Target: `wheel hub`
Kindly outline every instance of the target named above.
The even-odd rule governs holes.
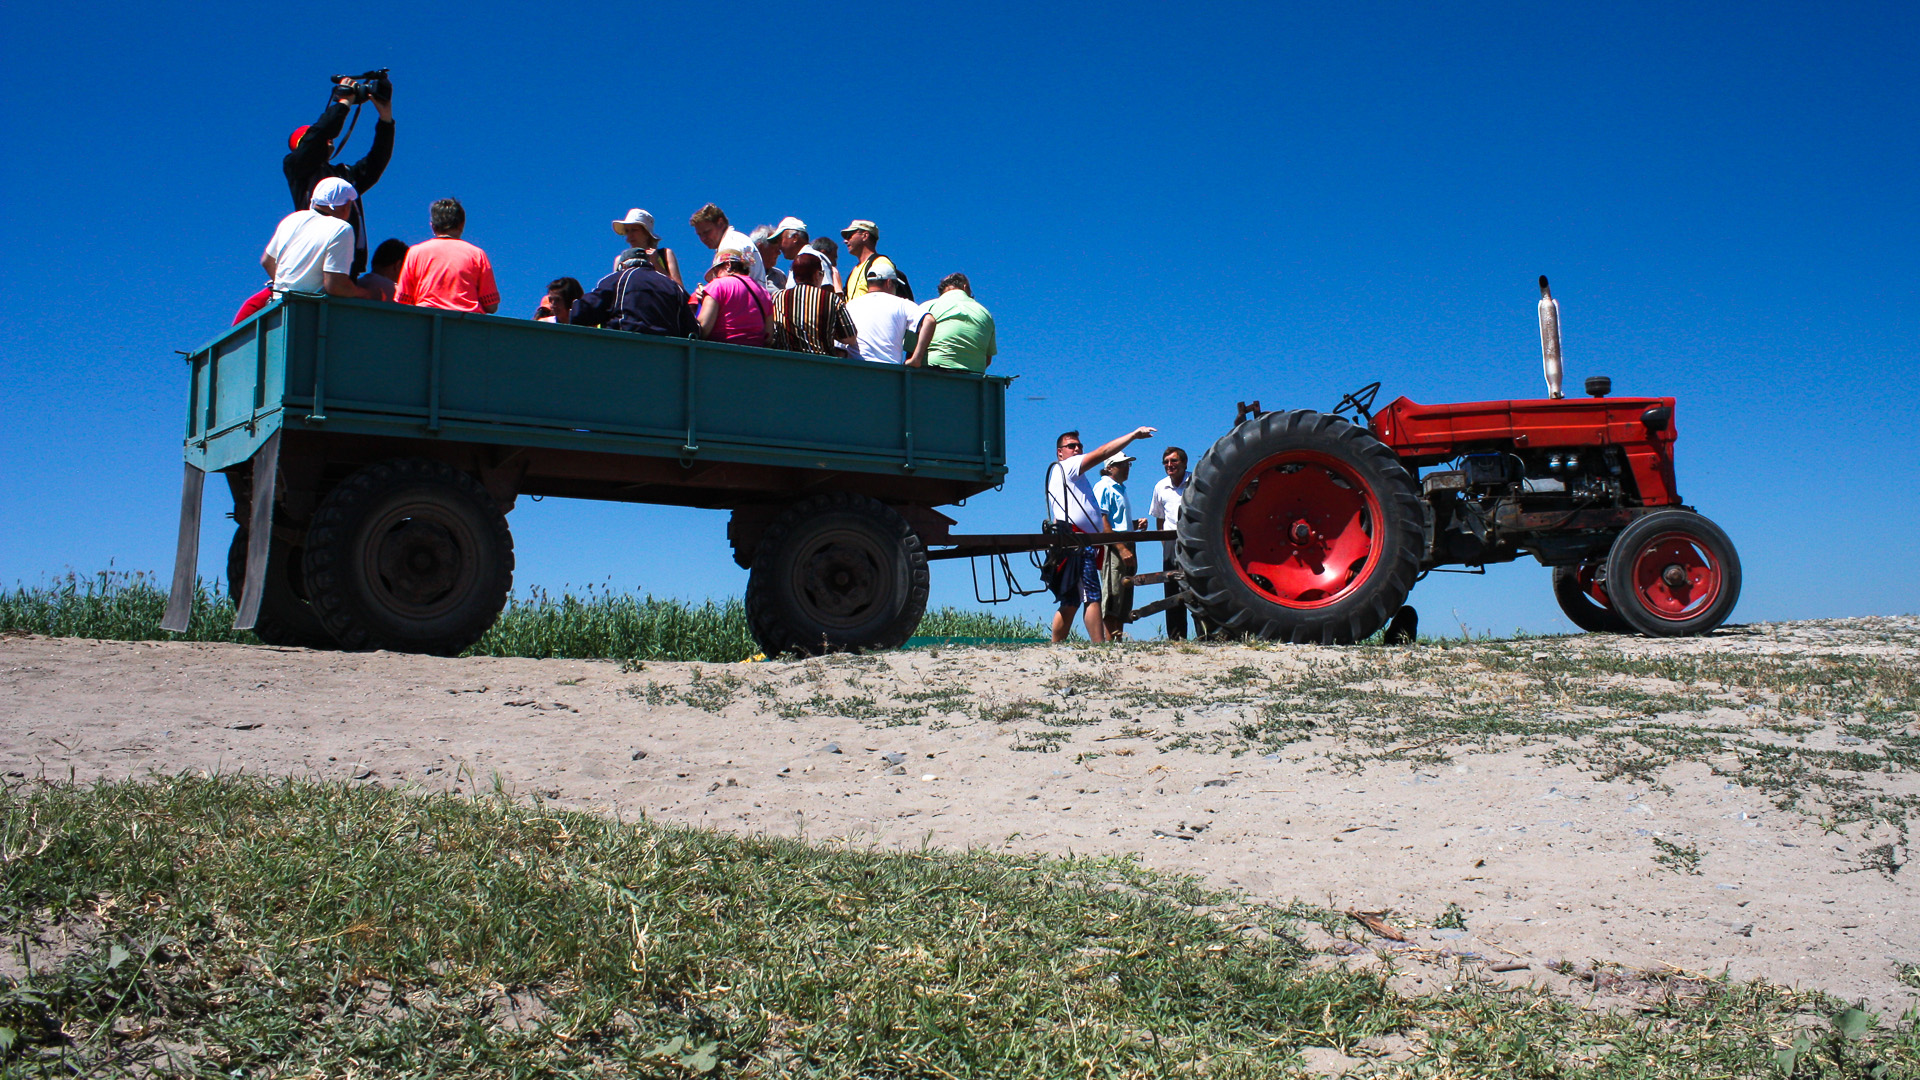
[[[397,598],[410,604],[427,605],[444,596],[459,578],[461,552],[449,530],[435,523],[414,519],[402,523],[388,532],[381,542],[378,554],[379,573],[388,590]]]
[[[1247,473],[1227,515],[1228,543],[1241,577],[1269,600],[1290,607],[1319,607],[1337,602],[1364,582],[1379,558],[1384,539],[1375,534],[1380,509],[1372,491],[1350,465],[1334,456],[1313,451],[1292,451],[1269,459]]]
[[[1632,585],[1647,611],[1663,620],[1680,621],[1692,618],[1709,608],[1718,597],[1722,586],[1722,571],[1710,548],[1686,533],[1666,533],[1652,538],[1641,547],[1634,561]]]
[[[818,544],[802,559],[798,590],[803,601],[818,617],[827,620],[856,621],[868,613],[881,593],[881,563],[878,553],[865,544],[845,539],[831,539]]]

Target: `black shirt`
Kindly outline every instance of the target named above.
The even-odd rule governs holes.
[[[352,185],[360,197],[349,208],[349,220],[354,232],[354,255],[351,272],[356,280],[367,267],[368,245],[362,204],[365,193],[378,182],[391,157],[395,127],[391,121],[379,121],[376,125],[372,148],[359,162],[349,165],[329,162],[328,140],[338,137],[343,127],[349,110],[347,103],[334,101],[309,129],[296,148],[283,158],[283,172],[288,182],[295,210],[308,209],[313,188],[325,177],[338,177]]]

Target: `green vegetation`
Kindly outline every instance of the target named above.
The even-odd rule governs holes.
[[[694,603],[589,588],[580,597],[568,592],[556,597],[538,589],[512,599],[500,618],[468,655],[594,659],[735,662],[754,656],[758,650],[749,633],[743,605],[738,599]],[[113,640],[183,640],[259,643],[250,632],[232,630],[233,600],[216,584],[199,583],[188,633],[174,636],[158,627],[167,603],[167,583],[147,574],[106,571],[85,578],[72,572],[48,586],[21,586],[0,595],[0,631]],[[1027,620],[947,608],[927,613],[918,632],[923,637],[1043,640],[1045,629]]]
[[[297,781],[177,778],[89,787],[29,784],[0,793],[0,1071],[8,1075],[545,1076],[1249,1077],[1293,1074],[1306,1047],[1334,1048],[1402,1076],[1694,1077],[1703,1076],[1890,1077],[1920,1069],[1920,1034],[1818,995],[1674,974],[1583,972],[1597,990],[1634,1000],[1630,1010],[1599,1012],[1536,991],[1508,989],[1463,966],[1433,997],[1397,997],[1385,972],[1314,963],[1295,932],[1309,920],[1350,935],[1358,931],[1336,912],[1257,905],[1122,861],[933,852],[883,854],[602,819],[494,797],[425,796]]]
[[[216,582],[210,586],[203,580],[197,586],[187,633],[175,636],[158,627],[167,606],[169,584],[145,573],[108,570],[86,577],[71,572],[45,586],[17,586],[10,592],[0,592],[0,633],[24,633],[109,640],[173,640],[257,642],[251,633],[232,631],[233,603]]]

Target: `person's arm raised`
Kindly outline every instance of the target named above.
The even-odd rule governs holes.
[[[1089,467],[1097,465],[1125,449],[1134,440],[1152,438],[1158,429],[1152,427],[1142,426],[1127,434],[1115,439],[1086,455]]]

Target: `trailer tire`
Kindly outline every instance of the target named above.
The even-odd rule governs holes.
[[[1607,557],[1608,594],[1619,613],[1633,629],[1650,636],[1688,636],[1706,634],[1721,625],[1736,606],[1741,586],[1741,564],[1730,538],[1708,518],[1689,510],[1653,512],[1632,522],[1615,538]]]
[[[1559,566],[1552,569],[1552,588],[1556,600],[1568,619],[1584,632],[1632,634],[1633,628],[1615,608],[1600,579],[1606,560],[1602,557],[1577,566]]]
[[[1335,416],[1301,410],[1267,413],[1245,421],[1215,443],[1197,463],[1182,505],[1176,553],[1201,611],[1220,628],[1266,639],[1303,643],[1348,644],[1369,638],[1401,608],[1414,583],[1424,551],[1423,512],[1414,480],[1395,454],[1366,430]]]
[[[264,643],[275,646],[320,649],[338,649],[337,645],[305,598],[302,576],[302,549],[275,536],[270,543],[268,565],[264,578],[261,602],[252,632]],[[244,523],[238,526],[228,554],[227,571],[228,590],[235,605],[239,603],[244,580],[250,530]]]
[[[896,510],[870,498],[845,492],[811,497],[787,508],[768,526],[755,549],[745,600],[750,630],[766,655],[795,654],[803,656],[899,647],[912,635],[925,613],[930,581],[926,552],[920,537]]]
[[[474,477],[441,462],[424,459],[402,459],[365,466],[334,488],[322,502],[308,531],[304,569],[308,597],[323,624],[344,649],[385,650],[456,656],[482,637],[497,619],[511,588],[514,559],[512,538],[503,512]]]

